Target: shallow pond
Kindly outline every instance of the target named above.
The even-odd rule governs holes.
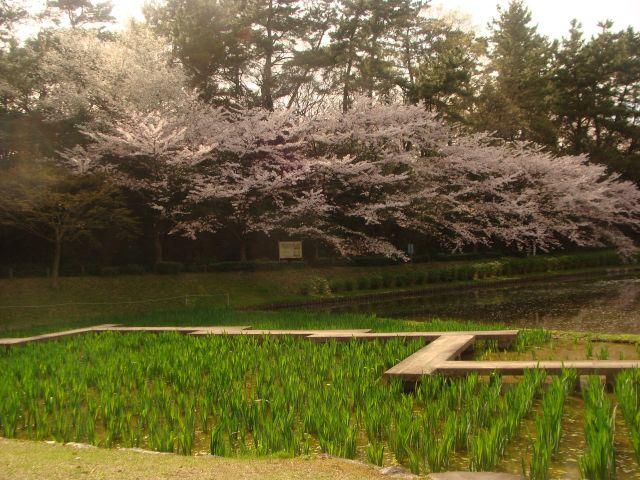
[[[417,319],[439,318],[455,318],[504,324],[522,327],[542,327],[550,329],[592,332],[621,333],[640,333],[640,277],[619,279],[594,279],[575,281],[558,281],[520,285],[480,288],[405,298],[383,299],[373,302],[335,306],[330,309],[334,312],[354,311],[363,312],[374,312],[380,316],[401,317]]]

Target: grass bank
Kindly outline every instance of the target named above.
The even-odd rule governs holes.
[[[248,311],[239,311],[229,308],[211,308],[203,307],[177,310],[162,310],[138,314],[107,314],[93,318],[84,318],[53,323],[21,325],[17,328],[0,330],[0,336],[11,337],[29,336],[66,329],[90,326],[101,323],[112,323],[135,326],[219,326],[244,325],[260,329],[340,329],[367,328],[376,331],[410,331],[414,330],[427,331],[482,330],[507,328],[503,325],[440,319],[419,322],[407,320],[378,317],[374,315],[353,313],[335,314],[308,311],[278,312]]]
[[[184,480],[251,479],[279,480],[300,479],[352,480],[389,478],[378,473],[376,469],[366,465],[333,458],[260,458],[248,459],[199,456],[158,455],[133,451],[92,448],[79,448],[75,446],[28,441],[0,439],[0,480],[21,480],[84,480],[88,478],[106,480],[140,480],[145,479],[166,480],[179,478]]]
[[[583,254],[578,256],[542,256],[535,259],[505,259],[488,262],[445,262],[425,264],[366,267],[334,267],[248,272],[186,273],[175,275],[127,275],[112,277],[62,277],[60,289],[51,289],[47,278],[17,278],[0,280],[0,331],[22,330],[34,328],[49,330],[72,325],[80,325],[106,321],[112,322],[114,317],[146,315],[153,312],[185,310],[218,308],[227,304],[236,309],[287,303],[307,303],[317,301],[336,300],[365,295],[396,294],[417,289],[429,290],[465,288],[532,279],[556,278],[560,275],[603,275],[610,271],[608,264],[588,268],[584,266],[594,262],[611,261],[610,255]]]

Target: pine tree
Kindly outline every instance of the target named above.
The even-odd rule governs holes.
[[[76,0],[47,0],[45,10],[42,15],[45,18],[52,20],[57,24],[66,23],[72,28],[88,27],[100,29],[109,24],[115,22],[115,19],[111,13],[113,6],[110,1]]]
[[[476,120],[477,126],[483,129],[496,132],[498,136],[510,140],[529,140],[545,145],[555,146],[555,130],[549,116],[551,95],[550,64],[555,47],[548,39],[537,32],[537,27],[532,24],[531,13],[522,0],[512,0],[505,10],[498,8],[498,17],[490,23],[489,52],[489,63]]]

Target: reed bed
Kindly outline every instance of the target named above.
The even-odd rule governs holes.
[[[470,458],[470,471],[490,471],[495,469],[503,455],[509,442],[517,433],[521,422],[530,410],[536,397],[540,392],[545,375],[543,371],[535,370],[525,372],[523,381],[506,391],[504,395],[497,398],[490,408],[494,411],[485,411],[486,425],[468,439]]]
[[[636,455],[636,460],[640,466],[640,370],[630,370],[621,373],[617,376],[615,386],[615,391],[618,402],[628,428],[631,441]]]
[[[477,470],[494,468],[541,390],[543,374],[536,371],[529,372],[519,384],[505,386],[498,375],[484,380],[473,374],[461,379],[447,379],[439,376],[425,377],[413,392],[405,392],[400,381],[381,382],[382,372],[422,347],[418,341],[356,342],[316,344],[306,340],[270,337],[264,338],[214,336],[192,337],[175,334],[122,334],[107,332],[42,344],[35,344],[0,352],[0,432],[4,437],[87,443],[104,447],[134,447],[181,454],[206,453],[223,456],[246,455],[302,455],[321,452],[347,458],[358,458],[377,465],[399,463],[416,473],[444,471],[463,458],[470,458],[470,468]]]
[[[532,457],[528,477],[532,480],[546,480],[550,478],[549,471],[552,459],[558,452],[562,431],[562,418],[566,399],[574,390],[577,379],[577,372],[573,370],[567,370],[559,377],[554,378],[551,384],[543,396],[540,407],[540,413],[536,418],[536,435],[532,447]]]
[[[583,393],[585,408],[584,430],[586,443],[586,449],[579,461],[579,466],[582,479],[612,480],[616,478],[616,471],[614,441],[615,421],[616,410],[612,406],[611,402],[605,393],[603,384],[598,376],[591,376]]]

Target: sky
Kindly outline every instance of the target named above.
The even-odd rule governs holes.
[[[630,25],[640,31],[640,0],[528,0],[527,4],[532,12],[533,20],[538,26],[540,32],[552,38],[560,38],[568,32],[570,19],[576,18],[582,23],[586,37],[590,36],[598,31],[597,23],[602,20],[609,19],[614,20],[614,29],[623,29]],[[481,33],[486,33],[486,25],[496,14],[496,8],[498,4],[504,6],[508,5],[508,0],[432,0],[432,5],[449,10],[456,10],[469,15],[471,24]],[[142,19],[142,7],[146,0],[113,0],[114,8],[113,13],[120,24],[124,24],[128,18],[132,17]],[[45,3],[45,0],[30,0],[33,9],[40,10]]]
[[[525,2],[532,12],[533,22],[537,24],[540,32],[552,38],[560,38],[568,33],[570,21],[575,18],[582,24],[586,37],[590,36],[598,31],[597,23],[605,19],[610,19],[614,21],[614,28],[620,30],[630,25],[640,31],[640,0],[529,0]],[[435,0],[431,2],[450,10],[458,10],[470,15],[472,24],[481,32],[485,33],[487,24],[496,14],[496,6],[500,5],[504,7],[509,4],[509,0]]]

